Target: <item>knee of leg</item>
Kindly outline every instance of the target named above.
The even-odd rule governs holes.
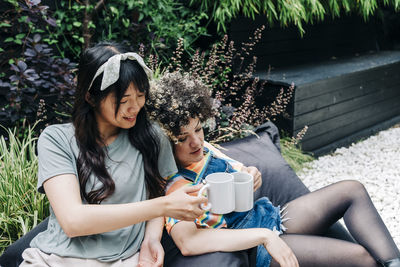
[[[368,266],[372,266],[374,267],[379,266],[378,263],[364,247],[360,246],[359,247],[356,251],[357,259],[359,259],[360,265],[358,266],[363,266],[367,267]]]
[[[343,187],[345,188],[346,192],[350,194],[351,196],[364,195],[367,193],[365,186],[360,182],[356,180],[347,180],[340,182],[343,183]]]

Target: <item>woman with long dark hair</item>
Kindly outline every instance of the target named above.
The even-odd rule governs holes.
[[[115,43],[100,43],[84,52],[80,60],[76,95],[71,123],[49,126],[41,133],[38,143],[38,190],[47,195],[51,205],[49,221],[47,230],[37,235],[23,254],[24,261],[21,266],[136,266],[139,260],[144,264],[162,265],[164,253],[160,241],[164,216],[176,217],[185,220],[192,220],[203,213],[199,205],[207,200],[202,197],[195,197],[188,194],[197,191],[199,187],[190,187],[168,196],[163,196],[165,181],[162,177],[167,177],[177,172],[169,142],[157,126],[149,122],[143,107],[148,93],[151,73],[140,56]]]

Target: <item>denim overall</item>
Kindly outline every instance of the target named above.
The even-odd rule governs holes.
[[[254,203],[254,207],[250,210],[245,212],[232,212],[223,216],[229,229],[267,228],[278,233],[282,233],[280,208],[274,206],[267,197],[261,197]],[[195,184],[202,182],[208,174],[219,172],[225,172],[229,173],[236,172],[226,160],[216,157],[213,153],[206,148],[204,148],[206,155],[210,153],[206,160],[206,162],[200,174],[194,172],[183,168],[179,168],[178,174],[191,181]],[[269,266],[271,261],[271,257],[263,245],[259,245],[257,249],[256,267],[262,267]]]

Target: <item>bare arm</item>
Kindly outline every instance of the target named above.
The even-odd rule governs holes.
[[[139,265],[137,266],[144,267],[148,266],[155,267],[161,267],[163,264],[164,254],[164,250],[160,242],[162,234],[164,223],[164,218],[158,217],[147,222],[146,227],[145,235],[140,249],[139,260]]]
[[[271,231],[267,229],[255,228],[242,230],[230,229],[198,229],[193,222],[185,222],[183,221],[175,224],[171,231],[171,236],[183,255],[187,256],[196,255],[218,251],[229,252],[242,250],[254,247],[267,241],[267,236]]]
[[[139,202],[123,204],[98,205],[86,204],[82,204],[78,182],[75,175],[69,174],[52,177],[43,184],[45,191],[59,223],[66,234],[70,237],[89,235],[111,231],[141,222],[150,220],[158,217],[169,216],[179,218],[183,220],[193,220],[204,212],[198,205],[207,201],[205,197],[199,197],[189,196],[188,193],[198,191],[202,186],[185,187],[167,196]]]
[[[144,240],[155,240],[160,241],[162,236],[162,233],[164,225],[164,218],[162,217],[157,217],[147,222],[145,233]]]
[[[218,251],[225,251],[223,252],[236,251],[251,248],[263,243],[264,237],[259,233],[268,229],[253,229],[248,232],[252,232],[244,239],[241,237],[245,234],[243,230],[215,229],[210,228],[206,229],[198,229],[193,221],[191,222],[177,221],[168,217],[166,226],[175,243],[183,255],[187,256],[196,255]],[[168,194],[183,184],[191,182],[185,180],[175,182],[166,193]],[[237,241],[238,239],[244,241],[239,243]],[[200,220],[203,218],[198,218],[196,219]]]
[[[176,224],[171,231],[171,236],[183,255],[188,256],[197,255],[216,251],[229,252],[243,250],[260,245],[264,245],[264,246],[275,260],[282,266],[293,266],[297,267],[298,263],[296,257],[286,243],[270,230],[266,228],[232,229],[198,229],[193,222],[185,222],[183,221]]]

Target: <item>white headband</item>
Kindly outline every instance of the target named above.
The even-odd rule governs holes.
[[[137,53],[131,52],[121,54],[117,54],[109,58],[104,64],[100,66],[93,78],[89,86],[89,91],[94,81],[100,74],[104,72],[102,79],[100,90],[103,91],[108,87],[113,84],[119,79],[120,65],[120,61],[128,59],[132,60],[136,60],[143,68],[148,78],[151,79],[153,74],[151,70],[146,66],[143,60]]]

